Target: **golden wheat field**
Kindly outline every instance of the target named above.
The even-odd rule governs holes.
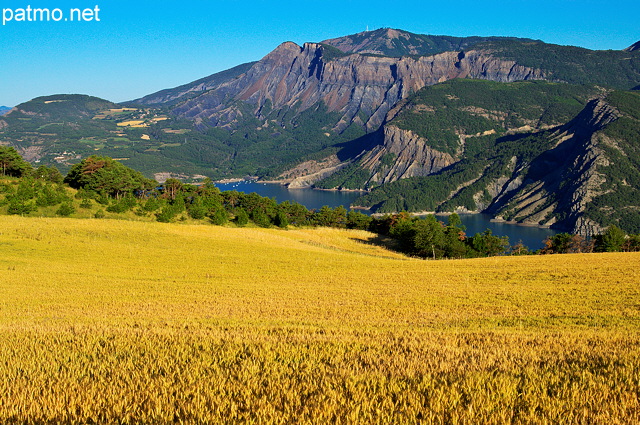
[[[618,253],[430,261],[410,259],[372,244],[372,233],[331,229],[257,229],[105,220],[0,217],[0,424],[166,424],[170,423],[203,424],[632,424],[640,422],[640,254]]]

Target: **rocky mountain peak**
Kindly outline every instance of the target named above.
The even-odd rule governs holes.
[[[302,47],[297,44],[296,43],[291,41],[287,41],[282,43],[266,56],[267,57],[272,54],[275,54],[285,52],[289,52],[297,54],[298,53],[302,50]]]

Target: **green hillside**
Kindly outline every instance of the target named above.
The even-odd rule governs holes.
[[[37,164],[54,165],[64,171],[82,158],[95,154],[115,157],[150,176],[157,171],[169,171],[185,174],[205,173],[212,174],[210,163],[221,160],[220,155],[227,155],[218,145],[209,150],[211,136],[194,130],[193,123],[170,116],[167,110],[160,108],[124,107],[106,100],[84,95],[54,95],[34,99],[19,105],[12,112],[0,118],[0,143],[15,146],[27,160]],[[196,145],[201,157],[206,156],[206,160],[200,160],[198,155],[190,151],[191,145]]]
[[[515,61],[521,65],[543,70],[548,80],[576,84],[589,84],[598,85],[625,90],[630,90],[640,85],[640,51],[595,51],[573,46],[563,46],[545,43],[541,41],[526,41],[510,39],[484,41],[472,47],[476,49],[482,49],[490,51],[496,57]]]
[[[428,140],[433,148],[454,155],[460,146],[459,134],[472,135],[494,130],[499,136],[509,129],[514,129],[526,126],[537,128],[562,124],[574,117],[598,91],[593,87],[551,83],[539,81],[531,82],[499,83],[481,80],[456,79],[444,83],[422,89],[411,97],[400,113],[387,124],[412,131]]]
[[[575,203],[584,202],[584,217],[602,226],[616,224],[631,232],[640,231],[640,133],[640,93],[613,91],[600,101],[585,102],[600,91],[586,86],[573,86],[565,84],[531,83],[501,84],[477,81],[455,81],[424,89],[411,99],[401,113],[388,124],[411,130],[426,138],[434,149],[451,152],[459,147],[457,134],[494,130],[496,133],[467,138],[458,161],[436,174],[400,180],[378,187],[354,203],[380,212],[406,211],[451,211],[462,208],[472,211],[483,210],[510,220],[521,221],[534,220],[535,224],[555,223],[574,231],[579,212]],[[530,129],[520,132],[505,132],[506,123],[516,127],[528,120],[536,122],[539,129]],[[616,114],[607,119],[598,108],[610,108],[606,114]],[[588,191],[590,200],[577,200]],[[483,108],[494,104],[490,111]],[[593,178],[595,183],[584,183]]]
[[[603,146],[610,162],[599,170],[608,177],[600,190],[604,192],[593,199],[587,208],[586,215],[606,225],[617,224],[628,230],[640,230],[640,92],[613,92],[607,97],[607,101],[623,115],[619,119],[606,127],[603,132],[604,136],[615,141],[611,146]]]

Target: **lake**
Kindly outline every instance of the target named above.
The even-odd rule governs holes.
[[[234,190],[246,193],[254,192],[262,196],[273,198],[278,202],[293,201],[303,205],[309,209],[318,209],[326,205],[330,207],[344,206],[346,208],[363,193],[357,192],[327,191],[308,189],[290,189],[279,184],[269,184],[252,181],[242,181],[230,183],[215,183],[221,191]],[[485,214],[460,214],[461,221],[466,228],[466,234],[471,235],[491,229],[494,235],[508,236],[512,246],[520,240],[531,249],[540,249],[543,245],[542,241],[548,236],[552,236],[558,232],[549,229],[511,224],[491,221],[492,217]],[[438,219],[446,223],[448,217],[438,215]]]

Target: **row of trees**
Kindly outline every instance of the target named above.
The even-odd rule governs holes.
[[[543,248],[534,252],[520,242],[510,247],[508,237],[494,236],[489,228],[484,232],[469,236],[465,235],[465,229],[457,214],[450,215],[447,224],[441,222],[431,215],[423,219],[412,217],[407,213],[386,216],[371,222],[370,230],[389,235],[397,240],[399,250],[408,254],[425,258],[470,258],[483,256],[547,254],[562,253],[617,252],[640,252],[640,235],[628,235],[619,227],[612,225],[601,234],[591,238],[565,233],[559,233],[545,239]]]
[[[375,220],[371,224],[371,230],[390,236],[396,240],[399,250],[410,255],[426,258],[438,259],[445,258],[466,258],[501,255],[505,253],[509,246],[508,237],[497,237],[488,229],[471,237],[466,236],[465,231],[466,230],[457,214],[450,214],[447,225],[439,221],[432,215],[421,218],[413,217],[407,213],[400,214],[388,215]]]
[[[73,166],[65,178],[54,168],[42,167],[35,169],[20,163],[21,158],[3,147],[0,151],[0,162],[4,152],[10,159],[0,163],[6,174],[21,177],[17,184],[0,183],[0,194],[4,194],[0,206],[6,205],[8,214],[28,214],[42,207],[57,207],[56,214],[66,216],[75,213],[74,203],[64,183],[77,189],[76,198],[80,199],[79,208],[91,209],[98,205],[95,217],[103,217],[106,212],[121,214],[129,211],[141,216],[150,216],[161,222],[191,219],[206,220],[218,226],[232,222],[239,226],[246,226],[251,222],[259,227],[316,226],[367,230],[393,238],[397,250],[413,256],[436,259],[445,258],[466,258],[509,254],[522,255],[534,253],[520,243],[510,247],[508,237],[494,236],[490,230],[468,237],[457,213],[450,215],[446,224],[437,220],[435,216],[416,218],[407,213],[392,214],[374,218],[342,207],[332,208],[325,206],[318,210],[309,210],[303,205],[286,201],[279,204],[273,199],[263,197],[256,194],[233,191],[222,192],[209,180],[198,186],[186,184],[171,178],[161,185],[154,181],[110,158],[92,156]],[[535,252],[541,254],[604,251],[640,251],[640,235],[626,235],[618,226],[611,226],[602,235],[589,239],[565,233],[561,233],[547,239],[544,248]]]
[[[627,235],[622,229],[615,225],[610,225],[603,233],[592,238],[585,238],[579,235],[575,235],[567,233],[560,233],[548,238],[544,241],[545,246],[538,252],[542,254],[565,253],[615,252],[636,252],[640,251],[640,235],[636,234]]]

